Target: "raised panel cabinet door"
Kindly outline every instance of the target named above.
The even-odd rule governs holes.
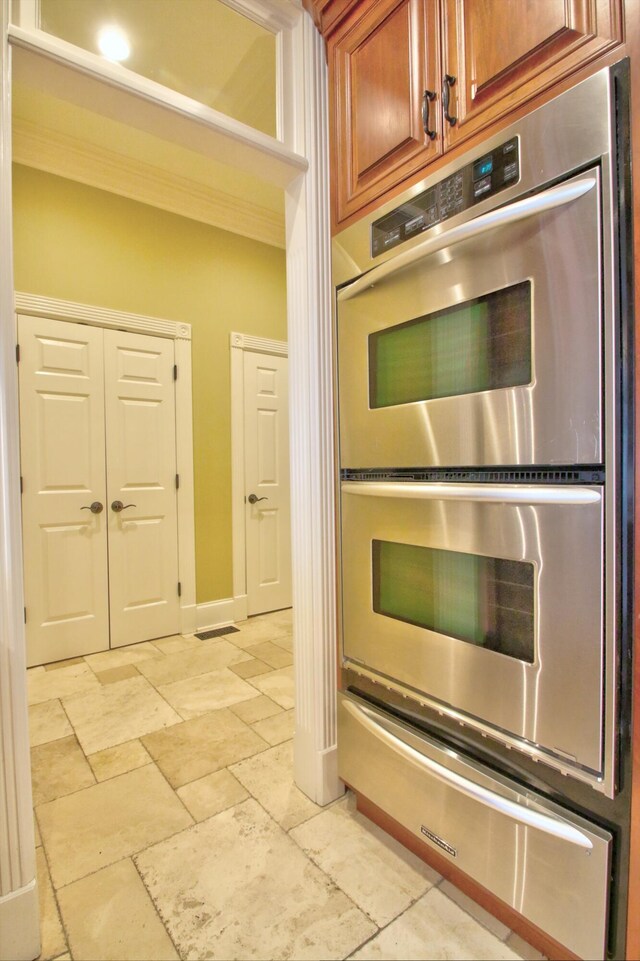
[[[335,218],[339,223],[422,167],[442,152],[440,97],[438,89],[439,5],[435,0],[379,0],[355,11],[329,41],[330,100],[334,110],[331,128],[332,169],[337,178],[333,185],[336,196]]]
[[[288,411],[288,358],[244,351],[244,369],[245,471],[247,606],[250,616],[291,606],[291,546]]]
[[[105,495],[105,435],[102,351],[103,330],[84,325],[20,315],[18,327],[20,347],[19,369],[22,499],[27,656],[29,667],[105,650],[109,647],[108,589]]]
[[[449,119],[444,122],[446,147],[452,146],[488,124],[504,116],[622,41],[622,0],[444,0],[444,57],[441,89],[449,99]]]
[[[104,347],[107,468],[109,570],[111,633],[111,647],[117,647],[179,632],[175,402],[173,341],[163,338],[106,330]]]

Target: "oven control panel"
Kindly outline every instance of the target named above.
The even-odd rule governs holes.
[[[519,178],[519,139],[515,137],[462,168],[452,175],[398,207],[387,215],[373,222],[371,229],[371,254],[375,257],[461,212],[516,183]]]

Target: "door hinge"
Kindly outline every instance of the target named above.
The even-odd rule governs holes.
[[[22,494],[24,490],[23,476],[21,474],[20,479],[20,493]]]
[[[173,372],[173,377],[174,381],[177,381],[178,377],[178,366],[176,365],[174,365]]]
[[[25,625],[27,621],[27,610],[25,606],[24,608],[24,621]]]
[[[16,343],[16,363],[19,364],[20,362],[20,345]]]
[[[175,477],[175,484],[176,490],[179,489],[180,483],[180,481],[179,474],[176,474]]]
[[[181,582],[178,582],[177,589],[178,596],[180,597],[182,592],[181,586]]]

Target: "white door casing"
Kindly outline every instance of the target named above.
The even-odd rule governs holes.
[[[19,368],[23,497],[23,529],[28,665],[41,664],[107,649],[109,645],[107,546],[105,500],[105,435],[102,330],[44,318],[21,317],[19,323],[21,357]],[[92,513],[90,504],[101,504],[100,513]]]
[[[118,647],[180,632],[177,518],[177,488],[173,341],[162,338],[105,329],[104,340],[109,566],[111,646]]]
[[[253,615],[291,606],[291,549],[288,398],[288,357],[244,350],[244,423],[247,613]],[[254,504],[249,501],[254,497],[259,498]]]

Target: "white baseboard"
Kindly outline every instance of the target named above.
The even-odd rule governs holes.
[[[41,950],[39,919],[38,890],[35,879],[27,886],[0,898],[0,961],[32,961],[40,956]]]
[[[237,621],[241,621],[247,619],[247,599],[245,594],[234,598],[228,598],[197,605],[195,618],[197,631],[209,630],[234,624]]]

